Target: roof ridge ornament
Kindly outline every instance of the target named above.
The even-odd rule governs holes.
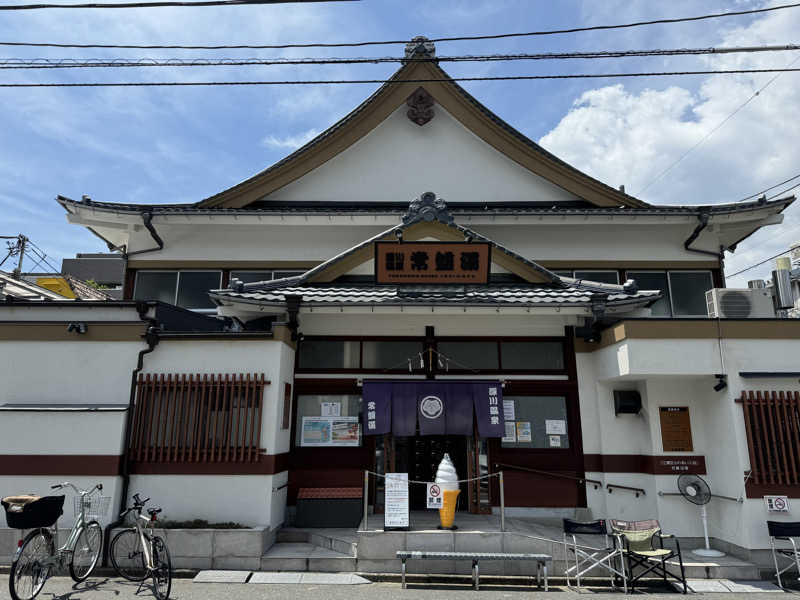
[[[405,49],[405,59],[434,59],[436,55],[435,44],[426,37],[424,36],[415,36],[411,41],[406,44]]]
[[[424,221],[429,222],[437,221],[444,224],[453,224],[454,218],[449,212],[447,208],[446,201],[442,198],[438,198],[434,192],[425,192],[421,196],[410,203],[408,210],[403,217],[403,223],[406,225],[416,222]]]

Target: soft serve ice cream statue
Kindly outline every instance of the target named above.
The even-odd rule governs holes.
[[[448,454],[446,452],[443,458],[439,465],[436,473],[435,482],[440,488],[443,494],[443,502],[440,511],[440,518],[441,528],[455,529],[454,523],[455,511],[457,503],[457,499],[460,492],[457,472]]]

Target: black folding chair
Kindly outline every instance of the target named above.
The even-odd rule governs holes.
[[[624,591],[627,592],[627,580],[622,549],[608,533],[605,520],[597,520],[589,522],[582,522],[569,519],[563,519],[563,533],[565,572],[568,586],[571,586],[571,577],[575,576],[577,588],[581,589],[581,577],[594,569],[602,569],[610,575],[612,587],[616,587],[616,580],[621,578]],[[577,535],[586,536],[602,536],[602,541],[598,540],[597,545],[587,545],[578,541]],[[574,558],[574,564],[570,565],[570,552]]]
[[[798,581],[800,581],[800,559],[795,538],[800,538],[800,522],[787,522],[767,521],[768,530],[770,537],[771,548],[776,571],[776,576],[779,587],[784,588],[781,579],[781,575],[794,567],[798,572]],[[776,541],[790,542],[792,549],[776,547]],[[785,561],[789,563],[781,569],[779,565],[779,558]]]
[[[684,595],[688,592],[683,562],[679,543],[675,536],[663,534],[657,520],[635,521],[627,521],[611,520],[612,531],[618,536],[627,565],[629,591],[633,593],[636,582],[651,572],[662,577],[665,584],[669,578],[682,582]],[[668,570],[666,561],[675,557],[679,558],[680,576],[674,574]],[[675,550],[664,548],[663,539],[673,539],[676,546]],[[637,575],[633,575],[637,567],[642,569]],[[658,538],[659,548],[652,542]]]

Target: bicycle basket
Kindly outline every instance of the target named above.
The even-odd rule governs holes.
[[[84,511],[84,520],[99,520],[100,517],[107,515],[111,500],[111,496],[86,496],[82,498],[79,495],[74,498],[74,513],[76,517],[80,514],[82,504]]]
[[[39,497],[35,496],[15,496],[4,498],[2,502],[6,515],[6,520],[8,527],[16,529],[32,529],[52,526],[63,513],[64,495]]]

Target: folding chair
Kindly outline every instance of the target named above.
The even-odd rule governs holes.
[[[800,522],[787,522],[767,521],[768,530],[770,537],[771,548],[776,571],[776,576],[779,587],[783,588],[781,580],[781,574],[793,568],[797,569],[798,573],[798,579],[800,582],[800,556],[798,553],[797,545],[794,538],[800,538]],[[777,548],[775,542],[777,541],[787,541],[791,544],[792,548]],[[779,557],[783,560],[788,560],[788,565],[781,569],[778,562]]]
[[[577,588],[581,589],[581,577],[590,571],[597,568],[603,569],[609,573],[612,587],[616,587],[616,579],[621,578],[624,592],[627,592],[627,580],[622,549],[607,532],[606,520],[597,520],[589,522],[582,522],[569,519],[563,519],[563,535],[565,570],[567,586],[571,586],[570,578],[574,575],[577,583]],[[577,535],[588,536],[602,536],[602,542],[592,546],[578,542]],[[570,566],[570,552],[574,555],[575,563]]]
[[[657,520],[629,521],[611,520],[612,530],[618,537],[627,565],[629,591],[633,593],[636,582],[651,572],[662,577],[665,583],[671,578],[683,584],[683,594],[687,593],[687,585],[680,547],[677,538],[673,535],[663,534]],[[679,561],[680,576],[675,575],[667,569],[666,561],[677,556]],[[663,539],[675,539],[676,550],[664,548]],[[634,571],[638,566],[643,569],[638,575],[634,575]],[[656,537],[660,543],[657,549],[653,542]]]

